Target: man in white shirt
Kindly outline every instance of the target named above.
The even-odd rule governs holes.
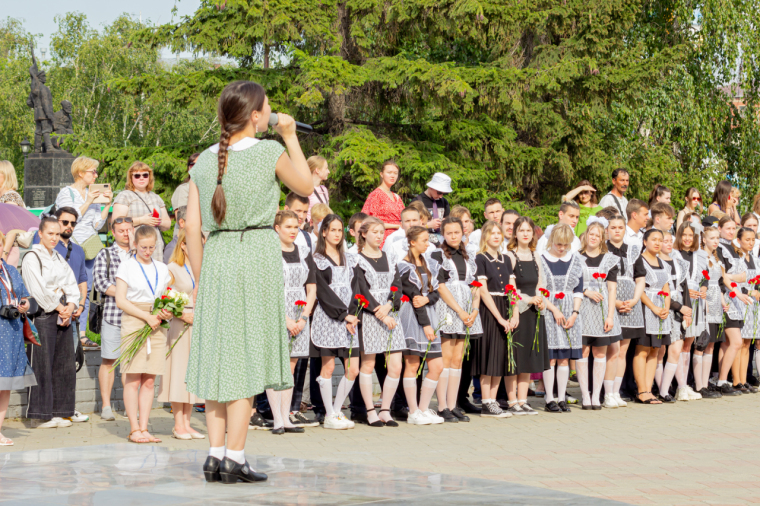
[[[650,210],[650,214],[652,219],[652,227],[663,232],[671,232],[673,227],[675,212],[672,206],[668,204],[659,202],[653,204]]]
[[[501,230],[504,237],[504,240],[499,250],[502,254],[506,254],[508,245],[512,238],[513,234],[514,224],[520,216],[518,212],[513,210],[506,210],[502,212],[501,221]]]
[[[642,244],[643,232],[640,230],[645,227],[649,217],[648,212],[648,206],[644,201],[637,199],[632,199],[628,204],[626,211],[627,220],[626,233],[624,239],[625,244]]]
[[[406,230],[413,226],[421,226],[421,221],[419,211],[412,207],[406,207],[401,213],[401,227],[388,236],[385,240],[382,250],[388,252],[394,250],[396,243],[400,241],[402,242],[406,242]]]
[[[491,198],[486,201],[484,208],[484,216],[487,221],[493,221],[500,224],[504,209],[501,202],[498,198]],[[476,250],[479,246],[482,232],[481,228],[472,232],[469,237],[468,243],[475,246]]]
[[[349,232],[354,240],[354,244],[350,247],[346,248],[346,242],[344,238],[344,247],[348,253],[357,254],[359,253],[357,244],[358,240],[359,230],[365,220],[369,217],[366,213],[360,212],[353,214],[349,220]]]
[[[308,247],[313,250],[311,236],[302,229],[309,209],[309,201],[308,197],[303,197],[298,195],[291,191],[287,196],[283,209],[293,211],[298,217],[299,229],[299,233],[294,242],[297,245]]]
[[[619,210],[621,216],[626,217],[628,201],[624,196],[629,186],[629,174],[627,170],[620,168],[614,170],[612,174],[613,189],[600,200],[599,205],[604,208],[611,206]]]
[[[575,234],[574,231],[580,216],[580,209],[578,204],[573,201],[562,203],[558,214],[559,224],[567,224]],[[539,239],[535,250],[537,255],[545,251],[548,240],[554,225],[550,225],[540,239]],[[574,234],[574,236],[571,246],[571,252],[577,252],[580,248],[580,240]]]

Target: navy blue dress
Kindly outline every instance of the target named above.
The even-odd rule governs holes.
[[[17,390],[38,385],[34,373],[28,362],[24,344],[22,319],[7,319],[0,316],[0,391],[7,390]],[[10,266],[2,260],[2,271],[0,275],[5,283],[9,278],[12,285],[12,289],[18,299],[30,297],[21,277],[16,268]],[[0,305],[8,305],[8,293],[3,283],[0,283]]]

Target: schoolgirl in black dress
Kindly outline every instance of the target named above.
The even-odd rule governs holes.
[[[328,214],[323,220],[317,235],[318,239],[314,256],[316,268],[317,294],[318,303],[313,316],[310,355],[314,357],[320,357],[322,361],[320,375],[317,379],[326,410],[324,425],[325,429],[334,429],[343,430],[353,428],[355,424],[347,419],[341,411],[343,403],[348,395],[359,372],[359,350],[356,327],[359,319],[348,311],[352,295],[351,282],[354,268],[357,261],[355,256],[343,251],[343,223],[341,218],[334,214]],[[335,356],[345,359],[345,374],[339,384],[333,404],[332,389],[332,376],[334,369]]]
[[[444,322],[440,330],[442,342],[443,371],[436,390],[439,414],[448,422],[469,421],[463,410],[456,405],[462,371],[462,364],[465,352],[465,342],[468,327],[470,340],[478,339],[483,333],[479,312],[479,297],[478,292],[473,293],[470,283],[475,280],[476,269],[475,259],[467,253],[465,244],[462,240],[464,227],[460,218],[449,217],[442,220],[441,229],[444,238],[439,250],[430,253],[428,257],[440,266],[438,277],[440,299],[436,305],[436,311],[441,322],[448,314],[450,323]]]
[[[502,376],[514,377],[516,370],[511,367],[509,360],[508,333],[516,329],[519,321],[519,313],[505,294],[505,287],[512,283],[513,277],[510,259],[497,251],[504,240],[499,225],[492,221],[487,221],[482,228],[481,239],[484,248],[476,257],[477,274],[478,280],[483,286],[479,288],[481,300],[485,307],[482,315],[483,335],[477,342],[477,346],[473,347],[472,370],[473,377],[480,376],[482,399],[481,416],[500,418],[511,416],[510,412],[504,412],[496,400],[497,391]]]
[[[739,360],[735,360],[732,372],[734,389],[739,389],[743,392],[757,393],[757,388],[749,384],[747,380],[750,355],[750,347],[753,339],[757,339],[758,335],[756,330],[760,322],[759,306],[760,294],[755,285],[748,282],[760,274],[760,260],[753,254],[756,237],[755,231],[749,228],[741,227],[737,233],[737,241],[740,247],[739,253],[747,267],[747,282],[740,284],[742,291],[750,296],[751,302],[747,309],[741,335],[743,341]]]
[[[644,251],[634,264],[634,278],[645,278],[646,286],[641,298],[644,308],[645,325],[646,335],[638,340],[633,364],[634,374],[638,389],[637,402],[647,404],[662,404],[651,392],[654,380],[658,350],[662,345],[662,336],[670,333],[670,266],[662,261],[657,256],[661,250],[663,239],[663,233],[656,229],[650,229],[645,232],[643,239]]]
[[[359,339],[361,350],[361,361],[359,377],[359,386],[368,414],[368,424],[373,427],[398,426],[390,415],[390,405],[399,383],[402,366],[402,352],[405,348],[405,336],[395,313],[401,298],[401,282],[396,268],[397,260],[394,253],[389,255],[379,249],[384,237],[385,227],[382,221],[374,217],[365,219],[358,231],[357,239],[358,261],[354,271],[352,286],[354,295],[360,294],[365,297],[369,304],[361,310],[361,323],[359,329]],[[384,361],[383,353],[388,353],[387,373],[383,386],[383,403],[379,417],[375,411],[373,399],[373,372],[377,357]],[[349,310],[350,314],[356,314],[358,302],[354,296]]]
[[[413,226],[407,230],[408,254],[397,265],[402,287],[402,293],[408,297],[411,303],[403,303],[399,311],[400,322],[406,338],[406,348],[403,352],[405,366],[403,376],[403,387],[409,409],[407,423],[418,425],[440,424],[445,420],[429,407],[443,369],[439,323],[435,307],[439,299],[438,288],[438,265],[434,262],[428,263],[424,255],[429,245],[429,235],[426,228],[419,226]],[[428,372],[423,381],[418,404],[417,399],[417,376],[422,358],[426,359]]]
[[[515,221],[512,236],[507,246],[507,255],[512,267],[514,284],[520,299],[515,307],[520,316],[519,325],[513,331],[514,351],[516,367],[516,373],[505,378],[509,403],[508,411],[515,415],[537,415],[527,402],[531,374],[537,374],[550,369],[549,349],[546,334],[546,321],[545,314],[539,318],[539,314],[546,309],[546,301],[540,290],[547,287],[541,263],[535,251],[536,246],[535,227],[533,220],[528,217],[520,217]]]

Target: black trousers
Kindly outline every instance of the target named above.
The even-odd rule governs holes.
[[[308,358],[300,358],[297,363],[293,373],[294,381],[294,389],[291,404],[290,411],[295,412],[299,410],[303,395],[303,391],[305,383],[306,371],[308,367]]]
[[[28,346],[27,354],[38,384],[33,387],[29,387],[27,417],[35,419],[48,420],[54,417],[69,417],[74,416],[76,379],[75,354],[73,343],[73,325],[62,327],[57,325],[58,313],[54,311],[38,317],[33,321],[39,333],[41,346]]]
[[[457,398],[457,405],[460,405],[464,402],[470,402],[469,397],[469,389],[472,382],[472,362],[473,354],[468,358],[466,352],[462,365],[461,375]],[[506,395],[506,390],[503,391]]]
[[[311,402],[315,415],[320,414],[324,416],[327,413],[323,401],[319,384],[317,380],[320,374],[322,365],[321,358],[317,357],[309,358],[309,370],[310,392]]]

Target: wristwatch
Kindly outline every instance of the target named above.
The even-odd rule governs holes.
[[[575,314],[579,314],[579,311],[577,310],[573,310],[573,312],[571,313]]]
[[[308,317],[304,315],[299,319],[306,321],[307,323],[308,321]]]

